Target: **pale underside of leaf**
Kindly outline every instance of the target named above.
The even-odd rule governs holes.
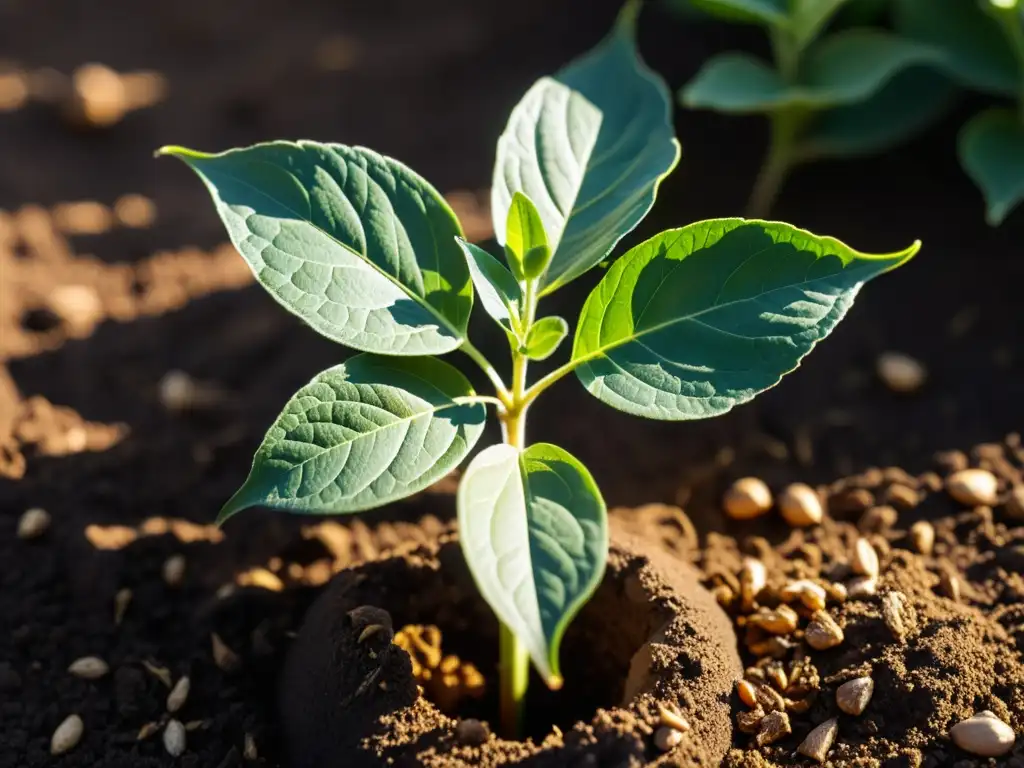
[[[500,620],[513,631],[526,648],[541,674],[552,685],[559,685],[558,648],[566,627],[599,583],[603,573],[608,545],[604,502],[588,471],[564,450],[545,444],[532,445],[522,453],[505,443],[483,450],[469,465],[460,485],[458,509],[461,541],[469,565],[479,589]]]
[[[537,205],[553,255],[542,283],[542,296],[598,265],[620,239],[637,225],[652,206],[660,182],[677,163],[679,152],[671,121],[671,101],[664,83],[642,63],[636,51],[632,21],[622,20],[615,31],[598,47],[554,76],[539,80],[516,107],[499,141],[492,190],[492,214],[498,243],[505,243],[506,212],[516,191],[522,191]]]
[[[865,281],[906,261],[918,247],[883,258],[859,254],[831,238],[819,238],[785,224],[730,219],[708,221],[660,234],[621,257],[589,297],[582,311],[573,351],[577,375],[591,394],[620,410],[654,419],[685,420],[718,416],[777,383],[841,320]]]
[[[472,301],[472,290],[466,265],[454,238],[462,234],[457,220],[441,196],[421,178],[396,161],[363,148],[305,142],[272,142],[213,156],[173,147],[162,151],[182,158],[199,174],[210,191],[233,242],[249,264],[259,281],[277,301],[329,338],[361,350],[396,355],[440,354],[456,348],[464,339]]]
[[[963,168],[981,190],[986,201],[988,222],[994,226],[1000,224],[1005,218],[1024,198],[1024,128],[1017,114],[1007,109],[989,109],[975,116],[962,129],[958,142],[958,151]]]
[[[294,395],[267,434],[254,459],[249,478],[221,512],[221,520],[253,505],[306,513],[343,513],[373,508],[423,489],[455,467],[467,454],[481,434],[486,414],[483,404],[458,401],[473,394],[468,381],[455,368],[435,358],[388,358],[359,354],[343,364],[325,371]]]

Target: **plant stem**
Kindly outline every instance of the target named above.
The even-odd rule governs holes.
[[[493,366],[479,350],[466,339],[459,348],[479,366],[489,378],[496,391],[499,400],[507,407],[511,400],[511,395],[500,376]]]
[[[793,108],[783,108],[770,114],[770,134],[769,147],[764,161],[756,179],[747,206],[747,217],[752,218],[764,218],[769,215],[784,182],[796,159],[796,148],[799,131],[804,121],[804,114]]]

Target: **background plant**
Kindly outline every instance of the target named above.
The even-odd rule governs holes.
[[[352,513],[376,507],[422,490],[465,460],[483,432],[487,406],[495,408],[504,440],[479,452],[464,472],[457,496],[462,549],[480,590],[500,621],[501,713],[506,733],[517,731],[531,659],[548,686],[560,687],[558,648],[566,627],[602,579],[608,546],[605,503],[585,465],[558,446],[526,442],[526,416],[532,402],[558,380],[574,372],[590,394],[620,410],[653,419],[682,420],[717,416],[779,382],[841,320],[864,282],[907,261],[919,248],[873,257],[782,223],[721,218],[668,230],[627,251],[600,280],[579,312],[569,361],[530,385],[528,363],[552,355],[569,332],[564,318],[538,315],[541,300],[606,259],[612,249],[649,211],[661,181],[678,161],[668,90],[639,60],[633,39],[638,3],[627,4],[612,35],[584,57],[533,86],[514,110],[498,144],[493,186],[493,220],[505,262],[463,240],[458,220],[435,189],[404,165],[366,149],[335,144],[273,142],[211,155],[173,146],[160,151],[183,159],[204,181],[233,242],[271,296],[321,334],[362,352],[319,374],[291,398],[257,450],[249,477],[219,514],[221,521],[252,505],[316,514]],[[467,337],[474,289],[484,309],[506,332],[511,360],[510,384]],[[490,379],[495,395],[478,395],[462,372],[437,356],[459,349]]]
[[[949,105],[953,90],[947,80],[931,69],[942,57],[933,46],[881,29],[858,26],[834,30],[837,15],[846,11],[847,23],[860,24],[876,16],[879,4],[862,0],[686,0],[690,6],[728,21],[763,26],[771,41],[772,61],[768,63],[748,53],[728,52],[711,58],[679,95],[684,106],[737,114],[759,114],[767,117],[771,128],[768,148],[748,203],[748,215],[767,216],[789,172],[799,164],[826,157],[847,157],[875,153],[905,140],[934,119]],[[943,8],[959,1],[941,2],[918,0],[922,15],[944,16]]]

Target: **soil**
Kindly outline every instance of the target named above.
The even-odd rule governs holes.
[[[289,394],[345,353],[302,327],[259,290],[230,246],[201,189],[184,168],[149,159],[153,148],[172,142],[213,150],[281,136],[364,143],[406,161],[445,191],[478,240],[487,238],[486,197],[494,143],[511,107],[532,81],[593,44],[611,24],[618,2],[527,0],[509,15],[503,5],[468,1],[280,4],[267,0],[155,3],[0,2],[0,130],[6,150],[0,161],[0,766],[283,766],[277,682],[291,637],[333,573],[411,540],[425,544],[451,522],[455,479],[372,515],[323,523],[253,510],[219,532],[207,526],[248,470],[253,449]],[[1003,487],[1020,482],[1021,448],[1008,434],[1024,427],[1021,291],[1024,213],[1016,212],[999,230],[985,227],[980,196],[955,163],[955,132],[980,103],[967,100],[907,148],[854,162],[828,162],[798,170],[783,193],[774,215],[869,251],[892,251],[919,237],[925,246],[912,264],[865,288],[843,325],[779,387],[721,419],[683,424],[650,423],[610,411],[566,379],[534,407],[529,437],[558,443],[588,464],[623,527],[661,540],[676,557],[699,565],[710,587],[737,575],[740,552],[764,558],[775,582],[798,572],[842,580],[857,522],[882,554],[884,576],[877,595],[828,607],[845,631],[845,643],[825,653],[792,648],[787,665],[803,653],[816,669],[820,691],[805,712],[789,712],[793,734],[765,747],[736,728],[727,764],[743,765],[808,763],[793,752],[810,727],[835,714],[834,689],[845,675],[870,671],[876,686],[873,702],[860,718],[842,715],[832,763],[946,766],[978,764],[947,739],[951,724],[987,708],[1024,734],[1022,523],[1003,506],[963,509],[937,489],[912,508],[864,515],[841,485],[860,484],[883,507],[893,478],[924,488],[962,461],[1001,469]],[[632,242],[661,228],[742,210],[765,135],[757,121],[681,112],[676,119],[685,157]],[[641,46],[650,64],[678,88],[711,53],[728,48],[765,49],[756,30],[679,21],[655,5],[641,19]],[[68,125],[59,102],[72,70],[89,61],[163,78],[143,105],[102,131]],[[795,534],[774,515],[746,523],[727,520],[718,504],[728,481],[757,474],[777,490],[795,479],[820,487],[832,504],[823,526]],[[926,364],[929,381],[911,396],[891,393],[874,376],[874,360],[886,349],[906,352]],[[176,717],[188,726],[186,753],[173,759],[161,744],[168,676],[191,678],[191,693]],[[170,371],[184,371],[200,388],[189,408],[166,408],[159,395]],[[49,756],[50,735],[73,712],[86,723],[80,744],[59,758]],[[24,542],[13,535],[24,509],[47,508],[54,521],[42,538]],[[897,640],[879,617],[885,594],[906,594],[907,633]],[[939,535],[931,558],[909,553],[906,532],[918,520],[931,520]],[[100,655],[112,670],[100,680],[84,681],[65,672],[72,660]],[[577,280],[550,307],[570,318],[597,275]],[[162,577],[164,562],[174,554],[186,557],[183,580],[172,587]],[[500,349],[501,337],[481,321],[472,328],[484,349]],[[239,667],[212,658],[213,632],[239,657]],[[120,622],[115,621],[115,596],[132,591]],[[1000,764],[1024,765],[1019,744]],[[949,598],[950,573],[959,579],[959,601]],[[742,645],[746,665],[761,661]],[[745,710],[732,695],[733,718]]]
[[[498,766],[527,763],[538,766],[647,764],[661,755],[653,740],[662,707],[683,715],[692,735],[660,763],[717,766],[731,745],[730,693],[742,670],[730,623],[691,566],[646,545],[646,541],[615,533],[605,580],[565,636],[562,648],[566,685],[557,693],[535,683],[527,700],[525,729],[534,739],[524,742],[494,738],[478,722],[497,722],[498,701],[493,684],[479,703],[459,706],[454,720],[419,692],[407,654],[392,652],[390,627],[432,621],[441,627],[444,649],[484,670],[496,668],[497,623],[476,591],[454,536],[341,572],[314,605],[291,650],[282,683],[282,710],[289,766],[315,768],[335,765],[339,755],[347,755],[347,765]],[[360,642],[369,623],[381,622],[389,628]]]

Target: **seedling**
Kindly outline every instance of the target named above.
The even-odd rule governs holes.
[[[606,507],[595,481],[582,463],[557,445],[526,442],[526,419],[531,404],[558,381],[573,373],[594,397],[622,411],[652,419],[683,420],[718,416],[777,383],[841,320],[864,282],[909,260],[920,245],[881,257],[861,254],[836,241],[777,222],[717,219],[665,231],[627,251],[605,273],[578,314],[569,361],[530,384],[527,365],[555,353],[569,332],[565,318],[540,315],[541,301],[608,258],[616,243],[642,220],[679,156],[667,87],[640,62],[633,40],[638,3],[630,2],[611,34],[588,54],[551,77],[540,79],[516,107],[498,143],[492,194],[494,224],[504,260],[464,240],[456,217],[434,188],[403,164],[367,149],[333,144],[273,142],[211,155],[173,146],[159,151],[184,160],[205,182],[233,242],[271,296],[321,334],[362,352],[318,375],[289,401],[258,449],[249,478],[221,510],[220,522],[253,505],[304,513],[343,514],[374,508],[418,492],[448,473],[467,457],[482,434],[488,406],[496,411],[505,441],[480,451],[466,469],[457,495],[462,550],[480,591],[499,619],[502,722],[506,734],[517,732],[531,661],[549,687],[562,686],[558,648],[566,628],[602,579],[608,548]],[[511,376],[509,383],[466,335],[475,290],[486,313],[503,328],[509,343]],[[439,356],[459,350],[482,369],[494,387],[494,395],[478,395],[462,373]]]
[[[996,227],[1024,198],[1024,12],[1018,0],[975,0],[937,4],[928,0],[896,0],[895,5],[897,27],[907,37],[932,46],[939,52],[938,65],[962,86],[1013,101],[1013,107],[992,107],[979,112],[962,127],[958,142],[958,152],[961,165],[985,196],[988,223]]]
[[[685,106],[729,113],[766,115],[770,125],[769,146],[748,203],[748,216],[767,216],[787,176],[796,165],[827,157],[847,157],[874,153],[901,142],[931,122],[948,106],[954,90],[946,79],[928,67],[939,62],[939,53],[931,46],[879,29],[850,28],[824,34],[838,12],[850,5],[850,0],[689,0],[697,8],[729,21],[757,24],[766,28],[771,41],[774,62],[770,65],[750,54],[733,52],[718,55],[707,62],[680,95]],[[946,6],[961,4],[918,0],[924,14],[944,16]]]

